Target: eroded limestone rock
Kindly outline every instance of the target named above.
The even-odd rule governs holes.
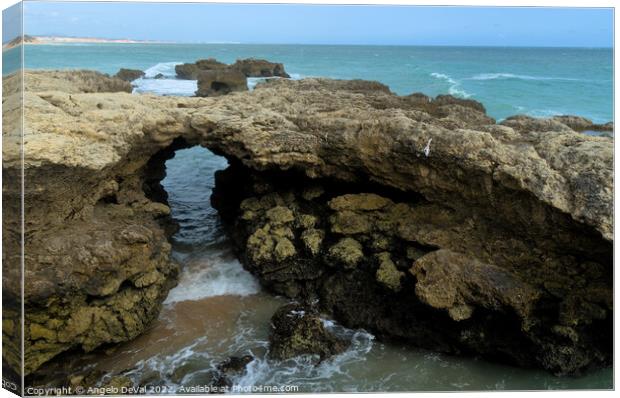
[[[181,79],[198,80],[202,71],[223,71],[238,72],[242,74],[246,77],[282,77],[289,78],[290,76],[285,72],[283,64],[260,59],[241,59],[230,65],[220,62],[213,58],[209,58],[196,61],[195,63],[186,63],[175,66],[177,77]]]
[[[355,239],[347,237],[340,240],[329,249],[329,256],[331,261],[333,261],[334,265],[341,265],[345,268],[355,268],[364,256],[362,249],[362,245]]]
[[[377,255],[376,256],[379,263],[379,267],[376,273],[377,281],[384,285],[388,288],[396,292],[400,291],[402,287],[401,280],[404,275],[404,273],[398,270],[398,269],[390,257],[390,252],[384,252]]]
[[[485,355],[525,366],[538,366],[559,373],[574,373],[589,366],[606,366],[612,359],[613,140],[576,133],[565,120],[509,118],[498,126],[479,103],[449,97],[395,96],[381,83],[316,79],[270,81],[249,92],[211,98],[160,97],[129,94],[130,84],[92,72],[26,72],[24,160],[26,182],[26,331],[27,373],[59,354],[74,347],[85,350],[134,338],[147,327],[175,280],[176,266],[170,261],[167,237],[175,231],[160,183],[165,175],[163,164],[176,149],[200,144],[230,159],[230,169],[217,175],[213,202],[227,222],[241,261],[269,289],[291,297],[320,298],[322,308],[349,326],[361,327],[423,347],[454,353]],[[21,119],[4,114],[3,171],[6,181],[20,177],[19,138],[12,134]],[[18,78],[5,78],[5,109],[19,109]],[[4,184],[5,214],[17,214],[18,188]],[[329,266],[342,253],[356,260],[354,267]],[[7,219],[5,236],[19,237],[19,220]],[[2,246],[11,253],[19,253],[19,241],[8,239]],[[3,337],[17,333],[15,324],[3,321]],[[16,278],[14,267],[3,268],[5,278]],[[8,286],[6,297],[19,295],[16,286]],[[393,266],[376,258],[387,252]],[[344,240],[346,250],[331,250]],[[444,283],[448,286],[445,298],[439,293]]]
[[[540,297],[541,292],[512,274],[499,267],[488,265],[447,250],[439,250],[428,254],[416,261],[410,271],[416,278],[417,282],[415,286],[416,295],[425,303],[435,308],[445,309],[454,320],[459,321],[470,318],[474,308],[479,307],[483,308],[498,309],[502,307],[508,307],[517,313],[523,320],[526,329],[535,303]]]
[[[243,73],[247,77],[283,77],[288,78],[290,77],[285,71],[282,63],[276,63],[265,60],[252,58],[248,59],[244,59],[238,60],[233,64],[229,68],[238,70]]]
[[[195,94],[200,97],[216,96],[223,95],[233,92],[247,91],[247,82],[244,74],[236,70],[230,69],[215,69],[213,70],[200,71],[197,76],[198,83],[198,89]]]
[[[124,81],[130,82],[139,78],[143,77],[145,74],[144,72],[140,70],[132,69],[121,68],[114,76]]]
[[[224,63],[220,62],[213,58],[199,60],[194,63],[187,63],[174,66],[177,78],[191,80],[197,80],[198,76],[201,71],[225,69],[229,66]]]
[[[270,342],[269,357],[276,359],[283,360],[302,355],[317,355],[321,361],[342,352],[347,348],[348,344],[334,335],[325,328],[323,321],[315,310],[308,306],[296,304],[289,304],[278,309],[271,319],[272,328],[269,338]]]

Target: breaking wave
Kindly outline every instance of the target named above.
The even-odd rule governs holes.
[[[232,253],[216,253],[201,258],[193,264],[188,264],[183,271],[178,286],[171,290],[165,302],[167,304],[190,300],[198,300],[209,297],[228,295],[248,296],[260,292],[260,285],[256,278],[243,268],[239,261],[232,257]]]
[[[175,66],[181,64],[181,62],[163,62],[146,69],[144,77],[136,79],[131,83],[134,86],[133,93],[148,93],[165,96],[167,95],[188,96],[193,96],[197,88],[197,80],[188,80],[176,79],[176,75]],[[159,75],[161,78],[154,78]]]
[[[161,62],[145,70],[145,76],[137,79],[132,82],[134,88],[133,93],[149,93],[159,95],[193,96],[197,90],[197,80],[176,79],[175,66],[183,63],[179,62]],[[248,77],[247,82],[248,90],[251,91],[259,84],[269,79],[274,79],[279,77],[264,78],[262,77]],[[296,80],[301,79],[301,75],[297,74],[291,74],[291,79]]]
[[[166,78],[176,78],[176,73],[175,69],[176,65],[183,64],[180,62],[162,62],[164,63],[159,63],[145,70],[145,78],[153,78],[159,74],[162,74]]]
[[[478,80],[482,81],[489,80],[507,80],[511,79],[516,80],[521,80],[544,81],[548,80],[571,81],[583,81],[583,79],[572,78],[556,77],[535,76],[525,75],[521,75],[509,73],[483,73],[472,76],[466,80]]]
[[[471,97],[473,94],[469,93],[462,88],[460,82],[445,74],[433,72],[429,75],[437,79],[445,81],[449,84],[448,93],[452,95],[460,97],[467,98]]]

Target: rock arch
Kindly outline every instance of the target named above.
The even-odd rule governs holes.
[[[87,92],[71,72],[27,72],[25,100],[25,236],[26,374],[73,346],[87,350],[136,337],[157,313],[177,274],[167,239],[173,229],[163,193],[158,187],[164,161],[176,149],[199,144],[229,159],[232,167],[218,178],[219,193],[236,205],[222,208],[244,264],[273,290],[292,296],[319,296],[326,307],[351,326],[366,326],[383,335],[402,338],[419,345],[455,352],[477,353],[564,373],[611,362],[613,141],[582,135],[559,121],[519,118],[497,125],[477,102],[445,96],[432,100],[420,94],[400,98],[378,83],[313,79],[269,82],[254,91],[213,98],[158,97],[117,92]],[[19,176],[19,140],[5,139],[4,174],[10,177]],[[352,280],[364,289],[357,302],[366,305],[363,313],[350,298]],[[5,186],[5,200],[16,202],[20,192]],[[14,233],[20,226],[9,222],[5,227]],[[19,100],[14,93],[4,104]]]

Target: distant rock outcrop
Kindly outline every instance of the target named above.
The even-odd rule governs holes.
[[[200,71],[230,69],[238,71],[242,73],[247,77],[282,77],[289,78],[290,76],[285,72],[283,64],[271,62],[266,60],[252,58],[237,60],[234,64],[230,65],[220,62],[213,58],[199,60],[194,63],[187,63],[175,66],[175,70],[177,74],[177,78],[184,79],[196,80]]]
[[[219,69],[215,70],[203,70],[198,73],[198,89],[195,94],[200,97],[215,96],[227,94],[231,92],[244,91],[248,91],[246,78],[241,72],[231,69]]]
[[[454,354],[478,355],[523,366],[544,368],[558,374],[575,373],[590,367],[611,365],[613,349],[613,139],[581,135],[572,119],[509,118],[497,125],[478,102],[451,97],[397,96],[381,83],[322,79],[274,79],[250,91],[209,98],[165,97],[129,94],[129,83],[92,72],[25,72],[25,137],[21,153],[19,77],[4,79],[3,181],[4,249],[3,278],[19,281],[20,225],[20,185],[22,166],[27,189],[25,200],[25,363],[27,375],[62,352],[135,339],[153,321],[177,274],[168,239],[176,229],[161,185],[167,160],[179,149],[199,144],[229,159],[229,169],[217,173],[212,202],[223,217],[244,267],[257,276],[268,290],[303,301],[319,298],[320,308],[346,326],[365,328],[380,336]],[[11,323],[10,312],[18,313],[19,284],[7,283],[3,336],[7,363],[18,368],[19,324]]]
[[[175,66],[177,78],[182,79],[193,80],[197,80],[200,71],[215,70],[224,69],[228,68],[228,65],[220,62],[213,58],[199,60],[194,63],[187,63]]]
[[[251,59],[247,59],[237,60],[234,64],[230,65],[230,68],[238,70],[243,73],[247,77],[281,77],[288,78],[290,77],[285,71],[282,63],[276,63],[265,60],[249,58]]]
[[[142,70],[130,69],[122,68],[116,73],[115,77],[116,77],[124,81],[130,82],[139,78],[143,77],[145,74]]]
[[[234,64],[230,65],[220,62],[213,58],[209,58],[190,63],[182,64],[175,67],[177,78],[183,79],[198,80],[198,89],[195,95],[203,97],[221,95],[236,91],[247,91],[247,77],[290,77],[284,70],[284,66],[280,63],[274,63],[269,61],[257,59],[249,59],[237,60]]]
[[[19,36],[15,38],[4,44],[3,45],[3,49],[8,49],[24,44],[33,43],[37,43],[38,41],[37,37],[32,36],[28,35],[22,35],[24,36]]]

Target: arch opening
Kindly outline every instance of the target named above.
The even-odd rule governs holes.
[[[179,138],[171,147],[172,151],[161,164],[165,170],[158,177],[164,177],[158,184],[159,199],[165,199],[171,210],[171,217],[175,230],[170,236],[172,247],[172,258],[179,263],[181,270],[178,285],[169,292],[166,303],[170,304],[185,301],[193,301],[211,297],[231,295],[244,296],[254,294],[259,291],[259,284],[255,277],[245,270],[237,259],[219,213],[211,204],[211,198],[216,182],[216,173],[227,168],[229,164],[225,157],[217,155],[205,148],[197,145],[193,146]]]

